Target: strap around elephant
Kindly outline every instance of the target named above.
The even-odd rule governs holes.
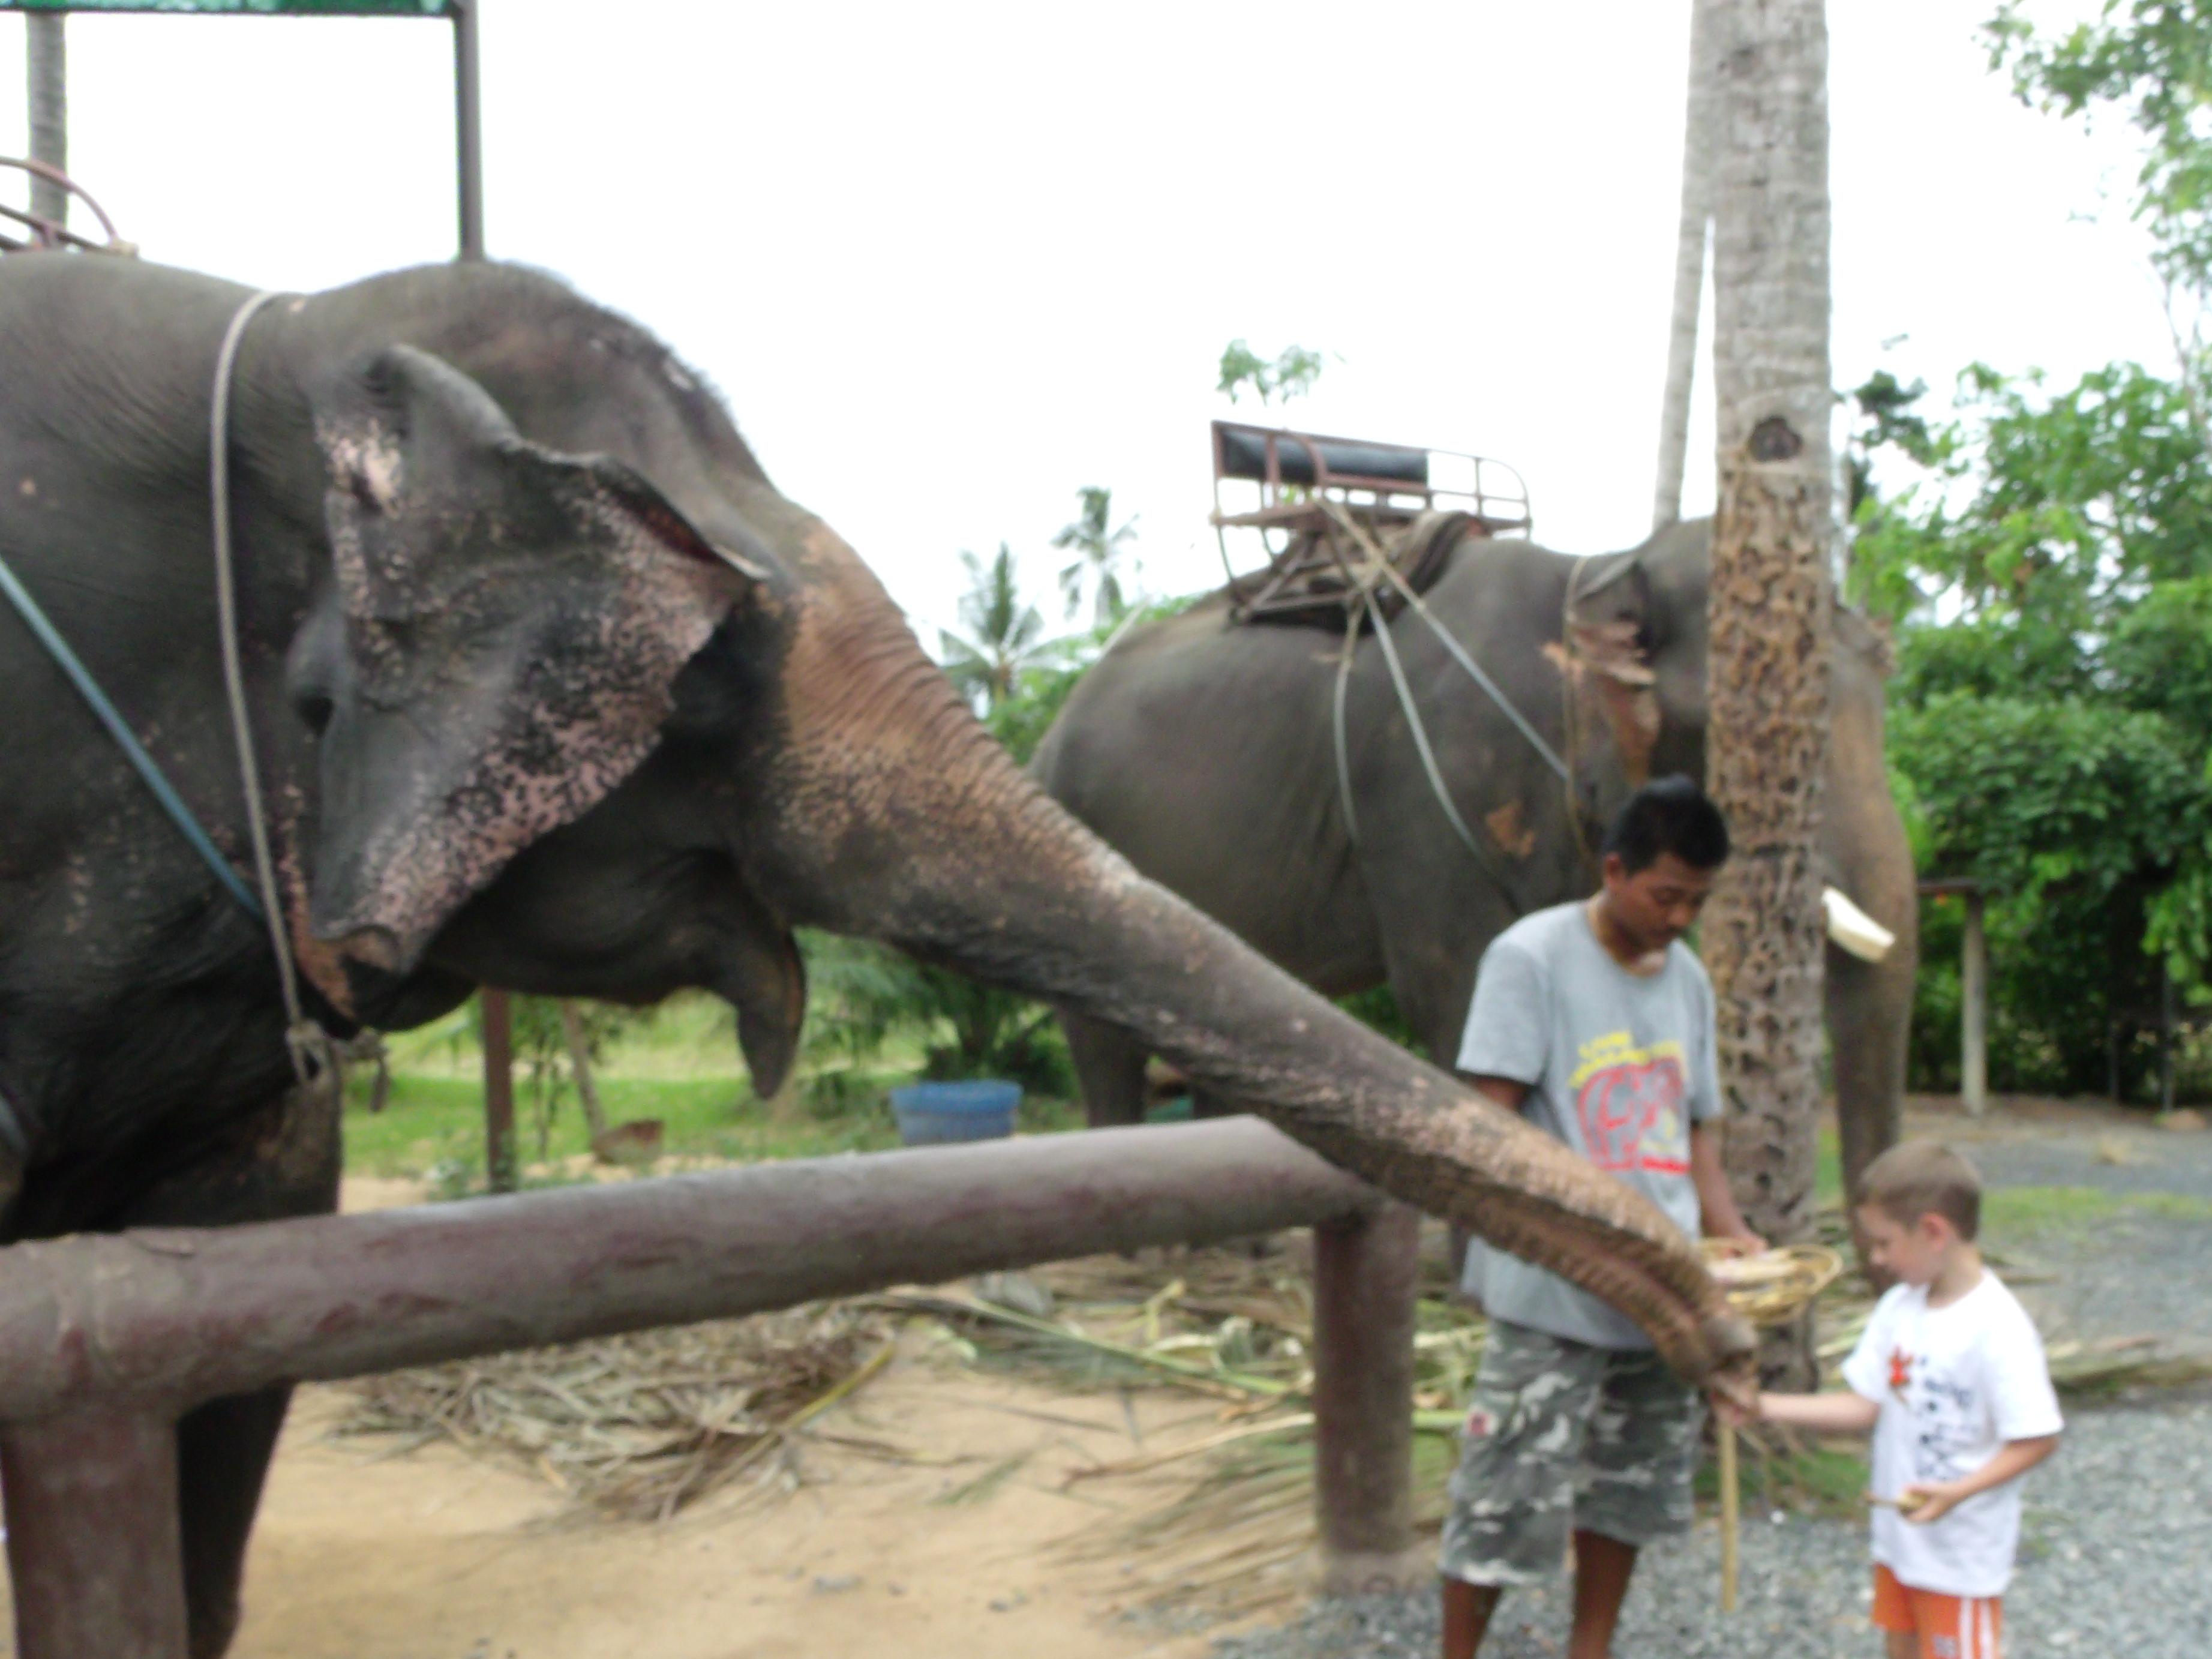
[[[230,718],[238,755],[247,825],[262,900],[261,909],[276,962],[287,1023],[287,1045],[295,1074],[303,1085],[332,1063],[332,1040],[307,1017],[273,860],[244,677],[237,617],[228,464],[230,398],[236,358],[247,325],[262,307],[280,295],[270,290],[251,295],[234,313],[222,343],[214,374],[210,419],[211,520],[220,647]]]
[[[0,558],[0,586],[32,633],[63,671],[191,847],[207,865],[233,898],[251,915],[260,917],[263,908],[204,831],[203,827],[80,659],[4,561]]]

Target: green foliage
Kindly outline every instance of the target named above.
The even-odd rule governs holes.
[[[538,1158],[544,1158],[562,1101],[577,1091],[576,1069],[557,999],[516,994],[509,997],[512,1052],[521,1077],[521,1098],[528,1107]],[[651,1022],[652,1012],[588,1001],[573,1002],[587,1067],[600,1060],[611,1042]],[[465,1023],[455,1022],[447,1040],[453,1042],[463,1030],[479,1048],[483,1040],[482,1000],[477,997],[465,1005]]]
[[[1322,353],[1291,343],[1271,361],[1261,357],[1242,337],[1230,342],[1219,359],[1217,389],[1234,404],[1249,390],[1263,406],[1274,403],[1285,404],[1309,392],[1325,367]]]
[[[2158,244],[2160,265],[2166,276],[2201,292],[2212,286],[2212,125],[2205,115],[2212,99],[2212,3],[2205,0],[2106,0],[2099,18],[2054,36],[2039,36],[2026,15],[2026,0],[2002,0],[1997,14],[1984,27],[1993,68],[2008,68],[2021,100],[2070,118],[2087,115],[2101,106],[2119,108],[2145,139],[2144,157],[2137,179],[2136,216],[2148,222]]]
[[[1073,619],[1081,609],[1086,588],[1092,594],[1094,626],[1109,626],[1120,620],[1129,605],[1121,575],[1128,543],[1135,539],[1135,519],[1111,529],[1111,490],[1098,486],[1086,486],[1079,490],[1079,516],[1054,536],[1051,546],[1078,556],[1058,573],[1067,617]]]
[[[1863,387],[1858,458],[1869,483],[1859,501],[1850,574],[1856,595],[1894,623],[1900,666],[1891,693],[1890,759],[1922,871],[1990,883],[1993,1082],[2011,1088],[2101,1091],[2116,1057],[2124,1092],[2143,1085],[2154,1060],[2138,1034],[2157,1010],[2159,955],[2189,984],[2203,984],[2212,951],[2212,475],[2182,386],[2122,362],[2054,394],[1976,365],[1961,376],[1956,417],[1939,423],[1917,416],[1916,387]],[[1913,1073],[1922,1084],[1946,1085],[1955,1073],[1957,907],[1936,903],[1923,915],[1923,970],[1913,1042]],[[1915,486],[1885,497],[1870,483],[1875,459],[1917,470]]]
[[[1036,1092],[1065,1096],[1073,1088],[1073,1067],[1048,1006],[941,967],[924,963],[890,946],[823,933],[801,933],[800,941],[809,969],[810,1007],[802,1050],[812,1061],[866,1060],[902,1038],[920,1048],[922,1076],[933,1079],[994,1078],[1012,1080]]]
[[[1026,672],[1062,659],[1067,653],[1068,641],[1044,638],[1045,623],[1037,608],[1022,598],[1014,557],[1003,540],[988,566],[966,550],[960,556],[970,583],[956,604],[964,633],[940,629],[945,672],[962,695],[987,715],[1013,693],[1018,682]]]

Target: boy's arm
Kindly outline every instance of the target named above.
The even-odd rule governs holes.
[[[1978,1471],[1954,1482],[1917,1483],[1906,1486],[1904,1496],[1909,1499],[1917,1493],[1922,1500],[1906,1514],[1914,1525],[1935,1522],[1966,1499],[2015,1479],[2047,1459],[2057,1448],[2059,1435],[2050,1435],[2008,1442]]]
[[[1747,1226],[1735,1200],[1722,1164],[1721,1133],[1717,1121],[1692,1124],[1689,1137],[1691,1179],[1699,1199],[1703,1232],[1709,1237],[1735,1241],[1748,1254],[1765,1249],[1766,1242]]]
[[[1881,1409],[1878,1403],[1848,1390],[1814,1395],[1759,1394],[1757,1417],[1765,1421],[1819,1432],[1869,1432],[1875,1425]]]

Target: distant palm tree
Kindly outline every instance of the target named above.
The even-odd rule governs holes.
[[[1093,591],[1094,623],[1101,626],[1120,620],[1128,608],[1117,568],[1126,544],[1135,538],[1135,517],[1110,531],[1110,489],[1086,485],[1078,492],[1082,509],[1079,519],[1063,528],[1052,540],[1054,549],[1073,551],[1079,556],[1060,572],[1059,583],[1066,602],[1066,616],[1072,620],[1081,608],[1085,588]]]
[[[970,577],[969,588],[957,604],[964,634],[940,629],[945,672],[961,694],[987,714],[1012,692],[1022,669],[1049,661],[1061,653],[1064,642],[1044,639],[1045,622],[1036,607],[1023,599],[1013,556],[1004,541],[988,567],[970,550],[959,555]]]

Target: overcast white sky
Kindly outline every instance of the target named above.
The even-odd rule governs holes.
[[[1631,545],[1647,529],[1675,242],[1687,0],[1401,3],[1231,3],[763,5],[704,0],[484,0],[488,242],[492,254],[547,267],[649,325],[717,382],[779,486],[840,526],[919,618],[951,618],[961,549],[1013,544],[1041,593],[1079,485],[1111,486],[1118,518],[1137,514],[1147,585],[1172,592],[1217,581],[1206,437],[1220,349],[1240,335],[1268,354],[1293,341],[1338,356],[1291,424],[1498,455],[1526,475],[1542,540],[1575,552]],[[1973,37],[1992,0],[1851,0],[1831,8],[1835,380],[1847,388],[1879,367],[1942,387],[1971,359],[2069,376],[2118,356],[2167,362],[2167,331],[2124,198],[2136,157],[2124,127],[2094,135],[2017,106]],[[435,21],[71,16],[71,167],[151,258],[303,290],[453,252],[451,31]],[[0,153],[23,149],[23,25],[0,15]],[[1688,506],[1712,498],[1709,369],[1702,367]]]

